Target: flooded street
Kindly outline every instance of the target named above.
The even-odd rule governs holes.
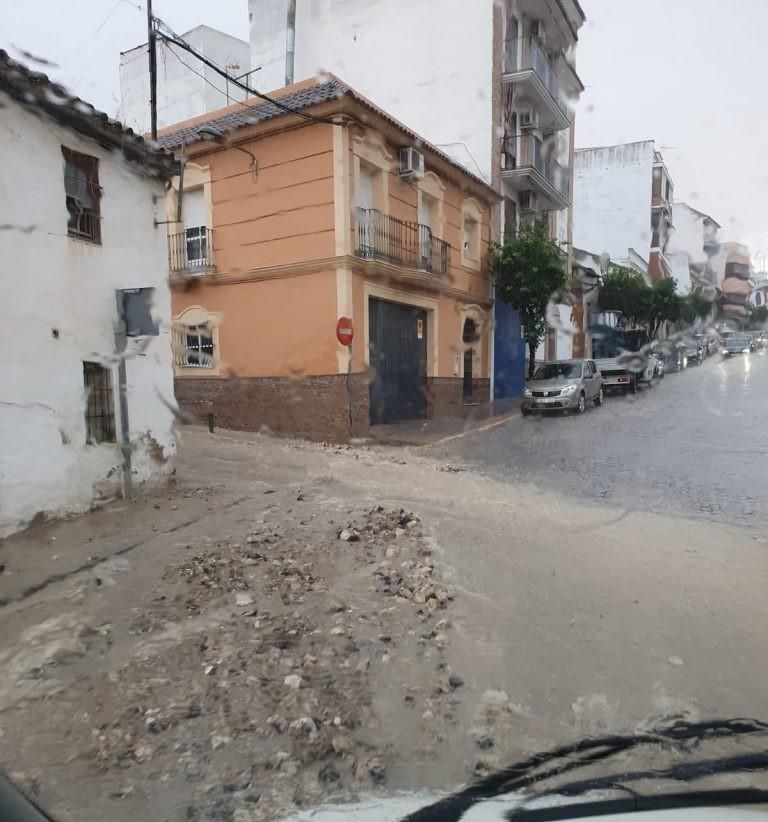
[[[336,795],[345,801],[409,791],[441,794],[550,745],[604,732],[633,732],[676,717],[691,719],[761,713],[767,664],[764,533],[759,529],[618,507],[497,477],[459,464],[471,440],[491,436],[512,439],[521,426],[575,430],[611,417],[611,404],[580,419],[511,422],[455,441],[449,459],[426,449],[328,447],[242,434],[186,429],[175,491],[166,500],[150,498],[31,530],[3,543],[1,652],[6,672],[2,694],[0,761],[63,820],[226,818],[263,821]],[[667,378],[657,396],[715,373],[715,362],[699,371]]]
[[[621,507],[628,511],[651,511],[766,528],[768,522],[766,495],[768,447],[761,432],[768,426],[768,355],[761,353],[722,359],[718,354],[680,373],[672,373],[635,395],[610,395],[601,409],[589,409],[582,418],[558,416],[521,419],[434,449],[441,456],[463,460],[495,478],[561,491],[574,497]]]

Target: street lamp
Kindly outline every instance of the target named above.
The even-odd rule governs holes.
[[[224,146],[225,142],[224,134],[212,124],[200,126],[196,133],[201,140]],[[235,149],[249,156],[250,160],[252,175],[254,180],[258,177],[258,161],[254,154],[250,151],[238,145],[232,144],[227,147]]]

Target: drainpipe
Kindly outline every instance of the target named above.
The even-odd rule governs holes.
[[[288,0],[286,28],[286,49],[285,72],[285,86],[293,85],[294,79],[295,30],[296,14],[296,0]]]

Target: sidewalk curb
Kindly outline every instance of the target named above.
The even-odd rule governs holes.
[[[472,434],[478,433],[495,428],[508,422],[512,419],[519,415],[519,408],[514,411],[511,411],[502,417],[482,426],[466,430],[457,434],[448,435],[439,439],[432,443],[428,443],[417,447],[428,448],[459,439]]]

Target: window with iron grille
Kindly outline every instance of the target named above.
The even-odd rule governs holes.
[[[100,244],[101,240],[100,227],[100,206],[101,188],[98,181],[98,158],[76,152],[62,145],[62,153],[65,161],[64,176],[67,209],[69,214],[68,225],[68,235]]]
[[[110,370],[95,362],[84,361],[83,365],[86,396],[86,435],[88,443],[115,442],[116,436],[113,390]]]
[[[214,368],[214,348],[213,329],[206,324],[183,326],[182,333],[183,350],[178,364],[183,367]]]

